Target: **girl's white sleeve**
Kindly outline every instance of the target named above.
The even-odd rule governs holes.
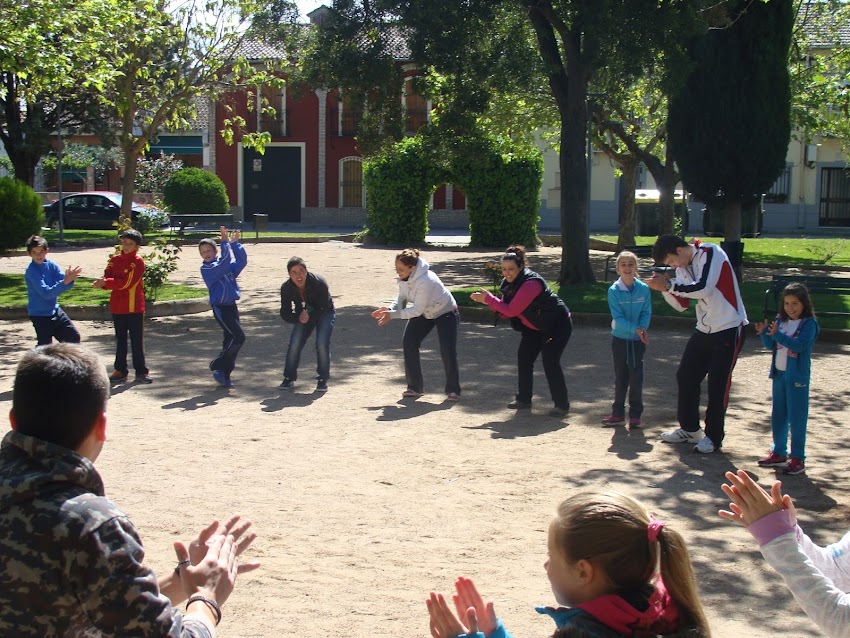
[[[837,587],[846,592],[850,592],[850,531],[840,541],[826,547],[817,546],[801,529],[798,533],[798,543],[801,549],[821,573],[832,581]]]
[[[827,573],[840,574],[839,580],[847,578],[847,553],[837,554],[830,559],[825,553],[831,549],[817,547],[804,535],[803,545],[798,544],[796,532],[782,535],[759,548],[769,564],[780,574],[799,605],[814,623],[830,638],[850,638],[850,598]],[[839,543],[829,547],[843,546],[846,551],[848,535]],[[823,565],[825,569],[821,570],[817,565]],[[814,557],[809,557],[809,551]]]

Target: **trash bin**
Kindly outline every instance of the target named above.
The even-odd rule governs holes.
[[[259,232],[268,230],[268,214],[258,214],[254,214],[254,225],[255,235],[258,239]]]
[[[741,204],[741,237],[759,237],[762,228],[764,216],[763,196]],[[706,205],[703,209],[703,229],[706,236],[724,236],[724,221],[722,208]]]
[[[637,189],[635,193],[635,234],[642,236],[655,236],[659,234],[660,226],[660,191],[651,189]],[[688,204],[683,190],[674,190],[674,216],[680,219],[680,227],[683,234],[687,229],[688,223]]]

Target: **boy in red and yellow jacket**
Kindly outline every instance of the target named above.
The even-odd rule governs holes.
[[[112,382],[125,382],[128,376],[127,353],[127,337],[129,333],[136,382],[147,383],[152,382],[145,364],[143,337],[143,324],[145,304],[142,276],[145,269],[144,261],[137,252],[142,240],[141,232],[130,228],[120,235],[121,252],[112,256],[102,278],[92,283],[94,287],[110,290],[110,310],[112,314],[117,343],[114,370],[109,377]]]

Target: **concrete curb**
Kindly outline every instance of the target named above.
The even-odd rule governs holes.
[[[204,298],[165,301],[146,304],[146,317],[159,317],[201,313],[210,309],[208,299]],[[96,306],[64,305],[60,306],[72,320],[111,320],[112,316],[109,310],[108,303]],[[10,307],[6,306],[0,306],[0,320],[24,320],[28,319],[27,311],[25,306]]]

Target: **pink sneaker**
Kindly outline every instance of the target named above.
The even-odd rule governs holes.
[[[785,466],[789,459],[786,456],[780,455],[773,451],[769,451],[771,452],[765,457],[757,461],[758,466],[763,467],[780,467]]]
[[[632,428],[640,428],[641,426],[641,419],[638,417],[630,417],[629,422],[629,427]]]
[[[805,466],[804,462],[799,459],[795,457],[791,457],[785,466],[783,470],[783,474],[792,475],[796,475],[805,472]]]

